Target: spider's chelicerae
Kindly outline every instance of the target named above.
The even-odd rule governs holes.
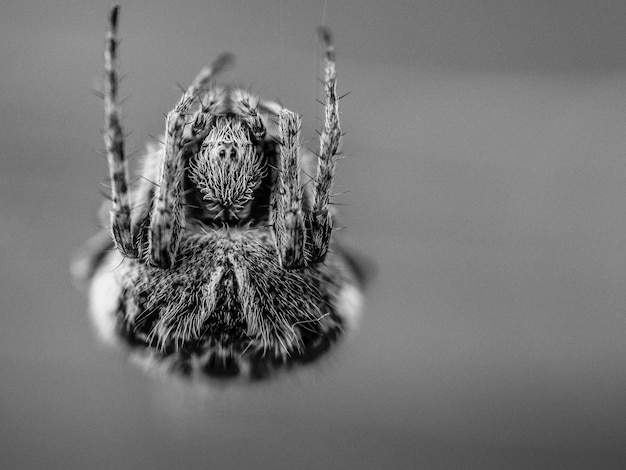
[[[335,54],[328,29],[320,29],[325,90],[325,116],[318,156],[300,146],[300,116],[276,103],[262,101],[245,90],[215,84],[214,78],[231,60],[224,54],[198,75],[166,119],[165,142],[145,155],[138,184],[130,189],[118,100],[117,39],[118,6],[112,7],[105,45],[105,142],[111,181],[110,231],[94,236],[75,269],[91,280],[90,297],[92,316],[101,335],[112,343],[128,345],[131,353],[173,371],[189,374],[230,377],[242,374],[251,378],[263,378],[282,366],[311,361],[330,348],[342,333],[355,323],[362,297],[359,265],[332,239],[333,217],[329,204],[341,133],[336,92]]]

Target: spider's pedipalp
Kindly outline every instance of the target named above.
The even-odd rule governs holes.
[[[221,54],[210,66],[203,68],[185,92],[176,106],[167,116],[166,123],[166,136],[165,151],[161,165],[159,183],[156,190],[149,235],[150,257],[152,263],[161,267],[168,267],[174,265],[181,231],[184,223],[183,216],[183,206],[181,202],[182,177],[184,172],[184,155],[189,144],[196,145],[208,134],[208,127],[202,130],[202,134],[194,135],[188,138],[183,137],[187,122],[187,116],[194,102],[207,87],[214,77],[232,62],[233,56],[229,54]]]
[[[233,91],[231,97],[233,101],[233,111],[242,118],[243,121],[247,124],[254,136],[257,142],[262,141],[266,134],[266,128],[259,112],[260,103],[258,98],[254,96],[246,90],[239,89]]]
[[[104,97],[105,121],[104,138],[111,182],[111,191],[112,209],[110,217],[112,235],[116,246],[125,257],[138,257],[138,249],[134,242],[131,226],[131,222],[128,174],[128,167],[125,154],[124,143],[124,134],[121,126],[118,93],[119,80],[117,62],[117,50],[118,46],[117,31],[119,6],[115,5],[110,12],[109,23],[106,35],[105,58],[104,62],[105,74],[103,99]]]

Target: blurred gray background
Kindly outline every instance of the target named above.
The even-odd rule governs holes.
[[[624,1],[370,1],[342,0],[315,1],[122,1],[121,25],[124,108],[129,150],[141,151],[145,142],[164,130],[164,115],[178,100],[177,82],[186,86],[202,66],[225,49],[237,54],[238,66],[225,77],[304,114],[304,138],[314,141],[321,117],[318,48],[315,27],[322,21],[333,29],[337,43],[340,93],[352,92],[341,103],[347,158],[340,163],[336,190],[342,193],[342,239],[368,255],[379,268],[369,293],[361,327],[339,354],[318,366],[262,386],[222,390],[194,389],[152,378],[126,363],[123,355],[96,343],[86,312],[86,296],[73,287],[67,271],[72,252],[97,230],[96,214],[107,169],[101,151],[102,103],[90,91],[101,87],[103,37],[109,1],[8,0],[0,8],[0,468],[12,469],[274,468],[278,469],[625,468],[626,452],[626,12]]]

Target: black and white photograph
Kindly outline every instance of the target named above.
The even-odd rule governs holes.
[[[464,469],[626,469],[626,3],[622,1],[404,0],[117,0],[6,0],[0,10],[0,469],[59,469]]]

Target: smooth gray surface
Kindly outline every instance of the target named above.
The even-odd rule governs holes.
[[[101,102],[89,91],[100,86],[103,34],[109,1],[9,1],[0,5],[0,315],[0,468],[132,468],[623,468],[626,461],[626,92],[626,4],[621,1],[531,1],[365,2],[328,0],[324,16],[337,38],[340,93],[353,92],[342,103],[347,158],[340,164],[337,191],[352,191],[337,200],[345,204],[342,237],[375,260],[379,271],[368,297],[361,329],[336,358],[302,374],[259,387],[216,392],[193,390],[151,379],[94,341],[83,295],[72,287],[67,271],[71,253],[95,231],[100,185],[106,175],[99,130],[102,126]],[[163,131],[163,116],[177,100],[176,82],[186,85],[203,65],[225,49],[238,54],[238,66],[227,77],[304,114],[305,138],[314,140],[321,94],[314,27],[319,23],[323,2],[125,1],[121,16],[123,87],[130,150]]]

